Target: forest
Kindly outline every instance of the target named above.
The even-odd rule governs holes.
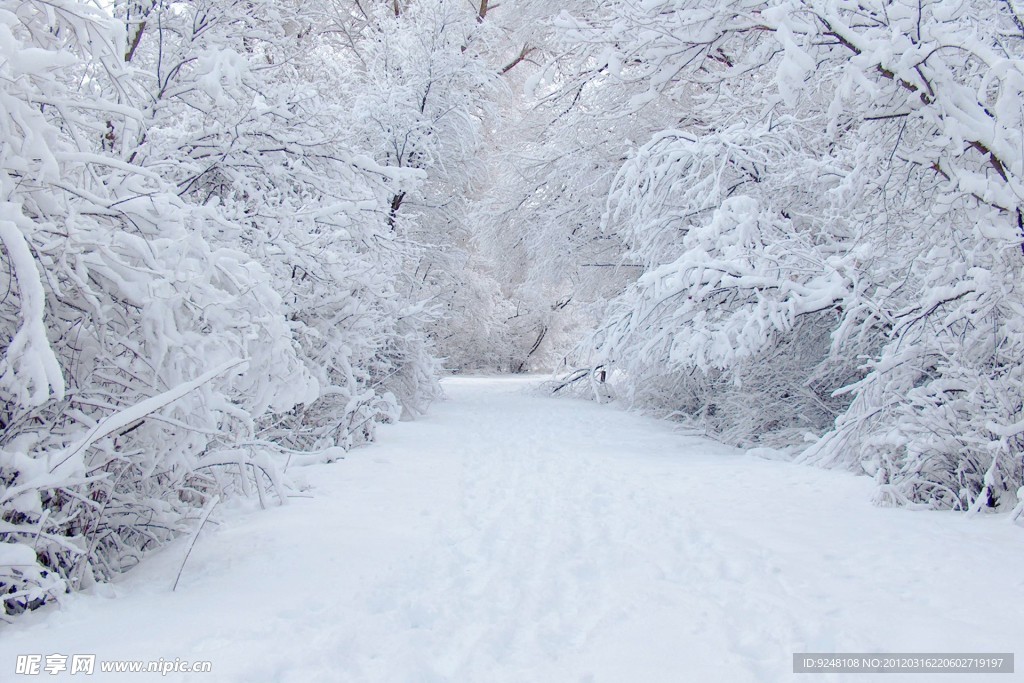
[[[528,0],[2,0],[0,10],[0,588],[6,621],[136,567],[145,555],[192,531],[225,498],[250,497],[269,507],[285,499],[296,468],[334,461],[373,441],[380,425],[419,418],[444,396],[438,380],[451,374],[547,373],[549,392],[615,403],[695,429],[723,443],[818,467],[849,470],[873,478],[877,505],[1024,518],[1024,10],[1013,0],[577,0],[556,4]]]

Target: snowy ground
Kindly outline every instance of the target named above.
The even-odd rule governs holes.
[[[706,440],[675,434],[669,425],[582,401],[548,399],[527,393],[523,379],[462,379],[446,381],[447,401],[422,420],[386,428],[378,444],[354,453],[344,462],[304,470],[317,495],[263,512],[220,511],[223,523],[202,533],[175,593],[170,591],[186,547],[175,544],[100,594],[74,596],[62,611],[33,616],[1,633],[0,681],[56,680],[59,676],[12,676],[17,654],[97,654],[100,660],[211,660],[210,674],[66,676],[67,680],[295,681],[384,682],[611,682],[879,680],[879,676],[792,675],[792,652],[1014,652],[1024,657],[1024,532],[1004,520],[873,508],[867,478],[754,458]],[[1017,675],[948,675],[949,680],[1018,681]],[[937,680],[935,676],[904,674],[899,680]]]

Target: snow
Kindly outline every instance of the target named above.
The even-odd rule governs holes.
[[[450,398],[422,419],[381,429],[379,442],[336,463],[288,470],[311,485],[313,495],[261,512],[223,503],[204,528],[172,593],[188,538],[157,552],[119,582],[70,596],[61,610],[42,609],[5,628],[0,639],[0,666],[6,678],[18,654],[97,654],[100,660],[211,660],[213,674],[170,674],[161,680],[407,682],[466,681],[791,681],[792,652],[1012,652],[1024,639],[1018,606],[1024,603],[1024,549],[1018,528],[999,517],[875,508],[868,503],[875,485],[865,477],[765,459],[671,429],[671,425],[595,403],[545,398],[530,390],[537,379],[459,378],[443,383]],[[90,680],[130,680],[128,676],[98,672]],[[964,683],[971,675],[946,676]],[[800,680],[838,680],[805,675]]]
[[[236,359],[211,370],[191,381],[182,384],[158,395],[144,400],[130,407],[108,416],[101,420],[81,439],[69,448],[66,453],[60,453],[55,457],[56,463],[49,470],[51,474],[71,459],[102,438],[139,420],[195,390],[211,380],[244,363],[244,360]],[[30,480],[23,485],[27,490],[39,486],[39,482]]]
[[[0,242],[20,292],[20,306],[23,323],[7,344],[3,357],[0,361],[0,388],[14,396],[23,404],[37,406],[45,402],[52,392],[55,398],[62,399],[66,390],[59,363],[48,341],[44,316],[46,295],[31,250],[17,223],[19,216],[18,208],[9,202],[2,202],[0,206]]]

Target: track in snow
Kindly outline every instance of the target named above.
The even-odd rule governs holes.
[[[185,549],[180,543],[160,553],[103,594],[74,596],[62,613],[35,615],[0,638],[0,677],[7,681],[17,654],[94,653],[104,660],[212,660],[214,673],[162,677],[182,681],[508,682],[811,681],[843,678],[791,674],[792,652],[1010,652],[1024,640],[1019,608],[1024,602],[1024,549],[1020,531],[1002,519],[878,509],[870,506],[871,481],[846,474],[757,459],[711,441],[675,434],[669,425],[592,403],[537,397],[523,379],[451,379],[444,383],[450,398],[424,419],[384,429],[379,443],[339,463],[302,470],[317,495],[266,512],[230,512],[221,526],[200,536],[176,592],[169,592]],[[126,681],[133,675],[97,673],[91,680]]]

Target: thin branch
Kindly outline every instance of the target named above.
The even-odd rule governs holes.
[[[172,593],[176,590],[185,566],[191,554],[199,535],[213,510],[220,501],[220,496],[214,495],[204,508],[198,525],[191,537],[188,548],[178,572],[174,583],[172,587]]]
[[[503,68],[500,73],[503,75],[506,74],[517,66],[527,58],[535,49],[528,46],[525,43],[517,57]]]

